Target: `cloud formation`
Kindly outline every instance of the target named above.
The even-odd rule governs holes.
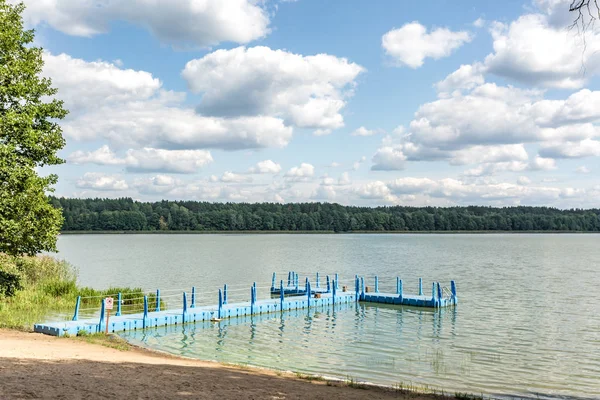
[[[391,30],[383,35],[381,43],[385,53],[389,56],[401,66],[407,66],[414,69],[422,66],[426,58],[438,59],[449,56],[454,51],[466,43],[472,40],[471,34],[465,31],[453,32],[446,28],[438,28],[428,33],[427,28],[416,21],[405,24],[400,28]]]
[[[222,49],[208,54],[202,58],[189,61],[182,72],[182,77],[186,80],[191,91],[203,95],[197,111],[203,115],[218,117],[269,115],[273,117],[283,118],[288,124],[303,128],[317,129],[317,134],[325,134],[344,125],[341,111],[356,84],[355,79],[365,69],[345,59],[325,54],[306,56],[260,46],[250,48],[240,47],[228,50]]]
[[[162,42],[178,47],[207,47],[223,42],[247,43],[265,36],[270,32],[269,26],[270,20],[268,12],[258,2],[250,0],[204,0],[200,1],[180,0],[113,0],[93,1],[71,0],[28,0],[24,16],[27,23],[34,26],[45,23],[57,30],[69,35],[89,37],[108,32],[113,21],[125,21],[147,29]],[[9,0],[16,4],[17,0]]]

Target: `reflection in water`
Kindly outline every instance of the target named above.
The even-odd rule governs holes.
[[[335,307],[292,311],[235,318],[218,322],[203,322],[180,326],[170,326],[121,334],[128,340],[153,348],[193,357],[227,362],[249,364],[340,377],[348,375],[384,384],[392,384],[408,380],[401,378],[406,371],[437,375],[446,371],[444,352],[438,349],[433,350],[420,339],[428,338],[433,345],[444,335],[444,325],[448,322],[453,333],[457,315],[450,309],[444,310],[422,309],[384,305],[354,304],[339,304]],[[409,347],[416,350],[417,357],[406,351]]]

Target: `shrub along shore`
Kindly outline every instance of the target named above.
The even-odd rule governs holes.
[[[31,330],[34,324],[41,321],[49,315],[60,313],[68,315],[73,312],[77,296],[82,296],[81,308],[99,307],[103,297],[121,292],[124,305],[140,303],[142,288],[122,288],[116,287],[103,290],[98,290],[87,287],[78,287],[77,282],[77,271],[69,263],[47,256],[28,257],[30,256],[15,257],[0,254],[0,328],[8,328],[26,330]]]

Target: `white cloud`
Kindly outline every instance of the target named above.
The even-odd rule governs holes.
[[[89,189],[101,191],[120,191],[128,189],[128,184],[117,175],[109,175],[101,173],[96,173],[88,172],[81,178],[77,180],[76,185],[79,188]]]
[[[427,33],[427,28],[416,21],[404,25],[400,28],[391,30],[382,36],[382,46],[387,54],[401,65],[405,65],[411,68],[417,68],[423,65],[425,58],[429,58],[438,59],[449,56],[452,52],[466,43],[472,41],[472,36],[466,31],[453,32],[446,28],[439,28]]]
[[[592,25],[585,36],[585,49],[583,41],[584,37],[579,35],[574,31],[570,32],[563,26],[554,26],[547,16],[543,14],[529,14],[522,16],[509,25],[495,24],[496,28],[491,30],[493,41],[494,52],[486,57],[485,64],[490,73],[509,78],[528,84],[550,87],[567,88],[579,88],[583,86],[588,78],[600,72],[600,32]],[[568,12],[568,4],[562,3],[560,12],[565,16],[575,17]],[[585,74],[581,67],[585,65]],[[546,6],[546,12],[551,9]]]
[[[517,183],[520,185],[528,185],[532,183],[531,179],[525,176],[521,176],[517,179]]]
[[[185,173],[193,173],[197,172],[199,168],[213,161],[210,152],[203,150],[168,150],[149,148],[137,149],[129,149],[124,157],[120,158],[110,150],[109,146],[105,145],[100,148],[92,152],[77,151],[73,153],[68,157],[68,161],[75,164],[93,163],[99,165],[121,165],[126,167],[127,171],[132,172],[162,172]]]
[[[333,201],[337,196],[336,190],[331,186],[329,185],[319,185],[312,194],[311,197],[313,199],[320,200]]]
[[[435,84],[438,91],[443,92],[451,92],[458,89],[471,89],[484,83],[484,68],[479,62],[472,65],[462,65],[455,71],[450,74],[443,80]]]
[[[530,168],[533,170],[549,170],[556,169],[556,162],[554,159],[550,158],[546,158],[538,156],[536,156],[536,157],[532,163],[530,164]]]
[[[395,199],[387,185],[381,181],[373,181],[354,188],[354,193],[359,197],[363,199],[382,200],[390,202],[393,202]]]
[[[578,142],[555,142],[544,144],[540,149],[540,155],[553,158],[573,158],[596,157],[600,157],[600,141],[598,140],[586,139]]]
[[[62,123],[66,138],[78,140],[90,140],[105,139],[114,147],[146,147],[170,149],[220,148],[229,150],[286,146],[291,139],[293,130],[280,118],[269,116],[250,116],[231,118],[201,116],[185,106],[185,94],[160,90],[160,82],[144,71],[123,70],[112,64],[104,62],[89,63],[66,56],[54,57],[45,52],[44,59],[51,60],[52,68],[45,73],[50,74],[54,84],[59,90],[59,97],[65,99],[66,108],[76,110]]]
[[[303,163],[298,167],[293,167],[284,175],[291,180],[305,180],[313,177],[315,170],[313,165],[307,163]]]
[[[265,160],[259,162],[253,167],[250,168],[248,172],[254,174],[276,174],[280,172],[282,168],[280,164],[276,163],[271,160]]]
[[[357,171],[366,160],[366,157],[364,156],[363,155],[360,159],[353,163],[353,170]]]
[[[129,0],[125,1],[115,0],[92,1],[72,0],[28,0],[24,16],[27,23],[34,26],[46,23],[53,28],[69,35],[89,37],[108,32],[111,23],[115,21],[126,21],[147,29],[163,42],[179,47],[205,47],[228,41],[240,43],[246,43],[263,37],[268,34],[270,21],[268,13],[258,2],[250,0],[204,0],[200,1],[180,0]]]
[[[104,104],[148,99],[156,93],[162,86],[161,81],[148,72],[121,68],[117,64],[104,61],[96,61],[88,62],[64,54],[54,55],[48,52],[43,52],[43,58],[44,62],[43,75],[52,79],[53,83],[59,90],[59,98],[65,102],[71,113],[76,113],[82,109],[87,109]]]
[[[339,178],[338,181],[338,185],[345,186],[343,185],[348,185],[352,183],[348,172],[343,172]]]
[[[591,172],[590,169],[585,166],[579,166],[576,170],[577,173],[583,174],[587,174]]]
[[[378,133],[376,130],[370,130],[366,128],[363,126],[362,126],[353,131],[351,135],[354,136],[370,136],[374,135]]]
[[[133,183],[133,187],[137,189],[140,194],[147,195],[156,195],[158,194],[163,195],[168,193],[174,189],[185,185],[184,182],[171,176],[159,174],[152,177],[136,179]]]
[[[187,63],[182,75],[194,93],[202,93],[202,100],[197,110],[203,114],[215,116],[266,115],[281,117],[291,124],[299,127],[317,129],[316,134],[325,134],[344,125],[343,118],[340,112],[346,103],[346,98],[351,95],[357,76],[365,70],[360,66],[345,59],[325,54],[306,56],[260,46],[250,48],[240,47],[228,50],[222,49]]]
[[[243,183],[252,182],[252,177],[246,175],[238,174],[229,171],[225,171],[227,172],[224,172],[220,179],[221,182],[230,183]]]
[[[400,170],[404,169],[407,156],[405,155],[401,146],[394,147],[390,146],[385,146],[378,149],[372,159],[373,164],[370,170],[381,171]]]

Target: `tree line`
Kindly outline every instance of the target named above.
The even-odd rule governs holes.
[[[79,199],[50,197],[51,204],[62,211],[64,219],[62,231],[292,231],[325,231],[342,232],[365,231],[563,231],[600,232],[600,209],[579,209],[561,210],[556,208],[519,206],[502,208],[479,206],[457,207],[407,207],[403,206],[369,207],[346,206],[328,203],[292,203],[288,204],[266,203],[217,203],[190,201],[138,202],[130,198],[110,199]]]

